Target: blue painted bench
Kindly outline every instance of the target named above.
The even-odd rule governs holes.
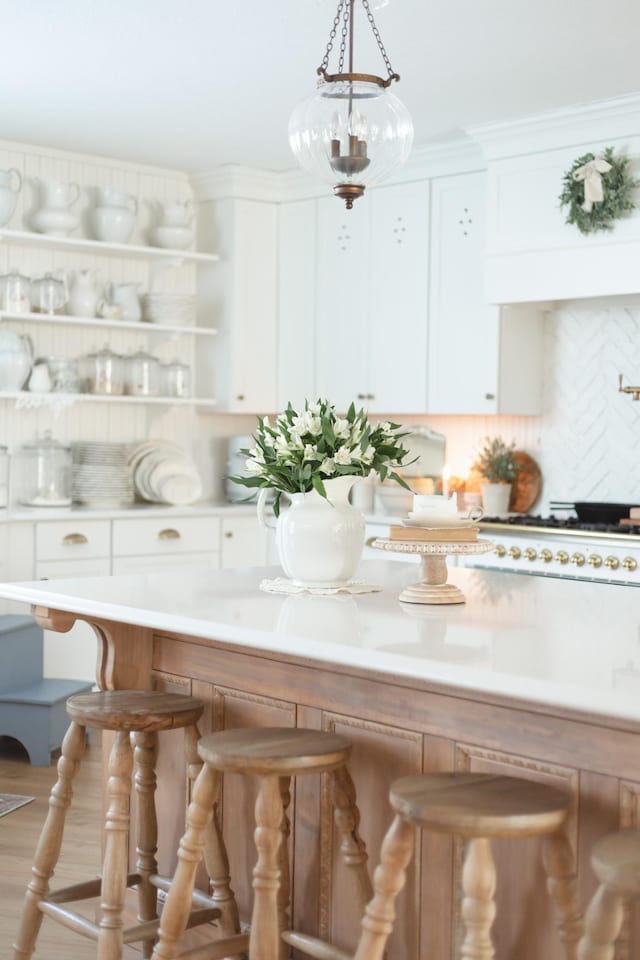
[[[43,652],[43,632],[31,616],[17,615],[0,615],[0,735],[17,739],[27,750],[31,763],[35,765],[49,765],[51,751],[59,748],[69,723],[65,707],[66,699],[75,693],[91,691],[93,683],[68,679],[45,679],[42,674]]]

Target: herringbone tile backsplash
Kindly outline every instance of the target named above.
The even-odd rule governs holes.
[[[548,500],[616,500],[640,503],[640,403],[618,392],[618,373],[624,373],[626,383],[640,384],[640,307],[596,306],[585,303],[565,306],[545,316],[544,412],[541,417],[428,417],[427,423],[447,436],[448,458],[454,473],[465,474],[484,436],[500,435],[530,453],[539,462],[544,478],[543,493],[533,512],[547,513]]]

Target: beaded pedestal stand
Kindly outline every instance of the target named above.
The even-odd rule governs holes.
[[[390,552],[421,555],[421,581],[406,588],[398,595],[402,602],[429,604],[445,604],[464,603],[466,598],[457,586],[447,583],[447,572],[446,556],[451,555],[468,555],[485,553],[493,549],[493,542],[486,540],[479,540],[472,542],[450,542],[446,543],[402,541],[379,538],[372,542],[371,546],[377,549]]]

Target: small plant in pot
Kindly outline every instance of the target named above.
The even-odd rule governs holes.
[[[517,475],[517,465],[514,457],[515,443],[508,446],[501,437],[487,437],[472,467],[486,480],[481,485],[484,511],[486,516],[499,516],[508,513],[511,492],[511,486]]]

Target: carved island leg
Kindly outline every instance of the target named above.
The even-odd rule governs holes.
[[[490,933],[496,911],[494,897],[496,882],[496,871],[490,841],[485,838],[471,838],[468,843],[463,865],[462,882],[463,895],[462,904],[462,915],[465,931],[461,952],[461,960],[494,960],[495,954]]]
[[[288,812],[291,800],[290,785],[291,777],[280,777],[279,787],[283,811],[281,825],[281,839],[278,852],[280,872],[278,894],[278,926],[279,934],[290,928],[290,899],[291,887],[289,853],[289,847],[288,843],[291,830]],[[280,960],[286,960],[289,953],[289,949],[285,942],[280,940]]]
[[[72,721],[63,740],[60,758],[57,765],[58,779],[50,794],[48,813],[39,840],[32,869],[32,878],[27,888],[17,936],[13,949],[14,960],[28,960],[32,955],[43,917],[38,905],[48,892],[49,882],[60,854],[66,813],[72,798],[72,784],[86,747],[86,728]]]
[[[624,902],[622,897],[601,885],[594,895],[588,908],[585,919],[585,933],[578,946],[577,960],[613,960],[615,952],[615,942],[620,932],[624,917]]]
[[[360,916],[374,893],[368,871],[368,859],[366,846],[359,834],[360,813],[356,801],[356,790],[352,779],[346,767],[343,766],[332,772],[331,777],[335,824],[340,835],[340,849],[343,860],[356,882],[357,896],[357,907]]]
[[[280,876],[279,857],[283,811],[279,776],[269,774],[261,779],[255,809],[256,827],[254,835],[258,857],[253,873],[254,901],[249,946],[250,960],[280,960],[280,932],[278,922],[278,892]]]
[[[555,908],[557,929],[565,950],[566,960],[577,960],[577,944],[583,932],[584,924],[578,900],[575,859],[571,845],[565,831],[561,830],[545,838],[543,848],[543,857],[548,879],[547,886]]]

